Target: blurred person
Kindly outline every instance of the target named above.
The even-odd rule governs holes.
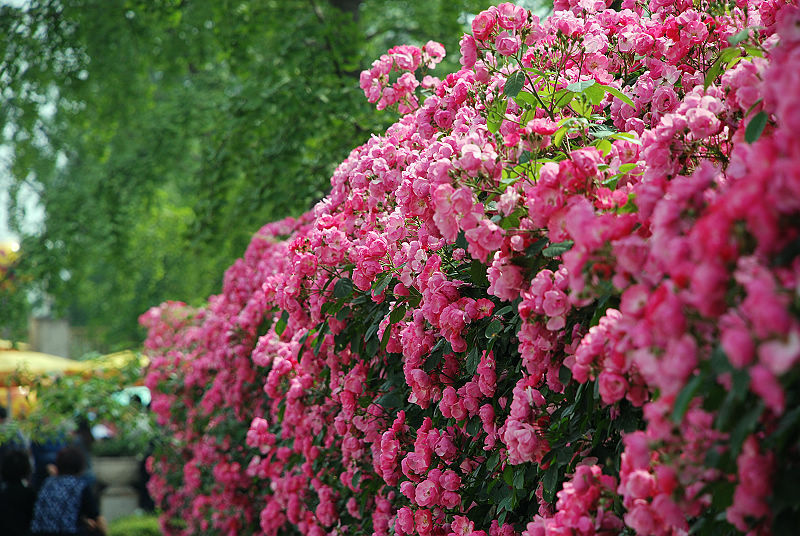
[[[150,475],[147,469],[147,460],[152,454],[155,448],[150,420],[148,413],[149,409],[149,405],[145,405],[138,394],[133,394],[130,398],[130,405],[138,411],[138,418],[136,422],[136,428],[138,432],[144,434],[150,438],[144,452],[140,457],[138,470],[139,472],[138,478],[135,486],[138,494],[138,504],[139,508],[146,512],[155,512],[155,505],[147,487]]]
[[[89,484],[79,476],[85,467],[86,461],[81,451],[74,446],[66,446],[58,452],[55,463],[55,474],[46,480],[42,486],[35,503],[31,531],[32,535],[47,536],[73,536],[106,535],[106,522],[99,512],[98,501]]]
[[[73,440],[72,444],[81,451],[86,462],[86,466],[81,476],[91,486],[93,491],[98,495],[98,483],[93,467],[91,453],[94,442],[94,438],[91,427],[88,420],[84,415],[77,419],[77,424],[76,429],[73,435]]]
[[[30,534],[30,526],[33,516],[33,511],[36,498],[36,494],[28,485],[27,481],[31,474],[31,467],[28,453],[23,450],[13,450],[6,453],[4,457],[3,464],[0,468],[0,534],[7,536],[26,536]]]
[[[0,466],[2,466],[2,461],[6,454],[18,450],[28,451],[27,442],[19,429],[11,425],[8,421],[8,414],[6,408],[0,404]]]
[[[33,488],[37,493],[49,475],[48,467],[54,465],[59,451],[67,445],[64,432],[62,432],[43,441],[38,440],[31,442],[31,453],[34,461],[32,483]]]

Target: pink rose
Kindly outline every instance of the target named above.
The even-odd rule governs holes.
[[[422,58],[422,50],[417,47],[408,45],[400,45],[392,48],[387,52],[399,70],[414,71],[418,68]]]
[[[495,25],[496,21],[494,12],[490,10],[485,10],[475,17],[472,22],[472,28],[475,39],[484,40],[489,37]]]
[[[497,5],[497,22],[500,27],[510,30],[517,30],[522,28],[525,24],[527,20],[527,11],[522,7],[509,2],[505,2]]]
[[[614,372],[605,370],[598,376],[599,392],[604,403],[610,405],[620,400],[624,397],[628,387],[628,382],[624,377]]]
[[[547,118],[534,118],[527,122],[526,129],[528,132],[543,135],[553,135],[558,129],[558,123]]]
[[[565,293],[557,289],[553,290],[549,290],[544,293],[543,309],[546,315],[551,317],[555,317],[563,315],[569,310],[569,302]]]
[[[449,469],[444,471],[440,479],[440,485],[446,490],[454,492],[458,490],[461,485],[461,478],[452,470]]]
[[[635,530],[637,534],[654,534],[656,526],[656,520],[647,503],[643,501],[638,503],[625,514],[624,519],[626,525]]]
[[[421,536],[425,536],[431,533],[432,527],[432,515],[430,511],[425,509],[420,509],[415,512],[414,517],[416,527],[417,531]]]
[[[429,479],[418,484],[416,488],[415,499],[418,505],[423,506],[430,506],[435,505],[438,500],[439,494],[438,486],[432,481]]]
[[[425,61],[427,67],[433,68],[442,61],[446,54],[444,46],[440,43],[433,41],[429,41],[422,47],[423,61]]]
[[[412,534],[414,531],[414,515],[409,507],[406,506],[397,511],[397,525],[401,528],[404,533],[408,534]]]
[[[518,35],[511,35],[507,32],[503,30],[495,39],[495,44],[498,53],[504,56],[510,56],[516,53],[519,49],[521,45],[520,39]]]
[[[625,486],[626,495],[635,499],[645,499],[650,497],[655,491],[655,481],[652,474],[645,470],[640,469],[634,471],[627,475]]]
[[[460,64],[466,68],[472,68],[477,60],[477,48],[475,40],[472,36],[465,34],[460,41],[460,49],[461,55]]]
[[[718,133],[721,127],[721,123],[715,114],[703,108],[692,108],[685,114],[688,121],[688,125],[695,139],[702,139]]]
[[[663,114],[664,113],[673,112],[678,102],[678,98],[672,87],[666,86],[659,86],[654,92],[651,103],[652,108]]]

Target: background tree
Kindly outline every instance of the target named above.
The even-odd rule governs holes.
[[[358,73],[390,45],[436,40],[445,44],[450,55],[440,72],[452,71],[458,60],[458,39],[471,15],[486,7],[486,0],[244,0],[240,1],[112,0],[45,0],[0,7],[0,137],[12,150],[11,224],[22,229],[24,184],[36,192],[45,215],[39,230],[22,234],[23,254],[18,270],[74,324],[88,326],[99,348],[132,345],[142,338],[135,318],[149,307],[169,298],[194,302],[218,290],[221,275],[262,223],[302,212],[325,194],[332,169],[350,150],[395,120],[390,112],[374,113],[358,86]]]

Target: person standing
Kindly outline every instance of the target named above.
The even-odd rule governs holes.
[[[0,534],[7,536],[29,536],[36,496],[35,492],[26,484],[31,472],[31,467],[28,454],[22,450],[14,450],[5,453],[0,470]]]
[[[35,504],[31,526],[31,534],[38,536],[106,535],[106,522],[99,512],[98,502],[88,482],[79,476],[87,464],[81,451],[73,446],[66,446],[58,452],[55,463],[56,474],[46,479],[41,488]]]

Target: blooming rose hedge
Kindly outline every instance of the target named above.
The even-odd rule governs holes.
[[[543,21],[509,2],[478,14],[461,43],[461,70],[442,79],[416,77],[445,55],[440,44],[394,47],[361,75],[361,87],[378,108],[396,107],[403,116],[386,133],[357,148],[335,171],[330,194],[305,216],[266,225],[225,276],[223,292],[199,310],[170,302],[143,315],[151,364],[147,379],[165,442],[152,459],[151,488],[168,534],[507,536],[521,535],[794,533],[800,522],[800,173],[800,8],[784,0],[622,2],[621,12],[593,0],[557,0],[555,14]]]

